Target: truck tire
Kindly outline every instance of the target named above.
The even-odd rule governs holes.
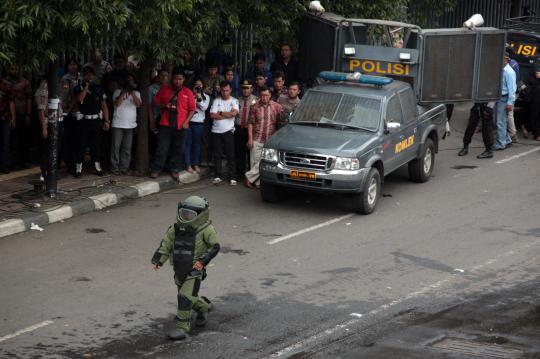
[[[428,138],[424,144],[421,152],[420,157],[408,163],[408,170],[410,178],[415,182],[421,183],[426,182],[430,179],[434,167],[435,161],[435,147],[432,139]]]
[[[379,171],[375,168],[371,168],[365,180],[363,188],[361,193],[353,195],[353,199],[352,197],[354,211],[361,214],[369,214],[374,211],[379,199],[381,195],[381,179]]]
[[[278,202],[283,200],[283,191],[277,186],[261,181],[260,186],[260,191],[262,200],[266,202],[273,203]]]

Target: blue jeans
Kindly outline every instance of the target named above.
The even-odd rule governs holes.
[[[508,123],[507,115],[505,107],[507,103],[508,96],[503,96],[496,102],[496,125],[497,133],[496,140],[495,149],[503,149],[512,142],[510,136],[507,131],[507,127]]]
[[[185,146],[184,157],[186,167],[193,166],[199,166],[200,164],[201,143],[204,132],[204,127],[203,123],[190,122],[190,126],[187,132],[186,142]]]

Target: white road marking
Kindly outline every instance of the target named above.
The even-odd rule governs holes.
[[[395,306],[403,302],[425,294],[433,290],[441,287],[450,282],[455,278],[464,278],[461,276],[451,275],[446,278],[424,287],[417,291],[410,293],[403,297],[392,301],[377,308],[360,317],[354,318],[336,325],[329,329],[324,330],[307,338],[278,351],[264,358],[267,359],[278,358],[289,355],[299,349],[317,341],[343,329],[347,330],[351,326],[361,322],[362,318],[374,316]],[[473,272],[493,264],[502,258],[506,258],[511,256],[516,253],[513,249],[472,268],[469,272]],[[519,249],[525,249],[540,243],[540,239],[533,242],[522,246]],[[351,316],[356,316],[357,313],[352,313]]]
[[[362,314],[358,313],[351,313],[350,316],[354,316],[360,318],[363,316]]]
[[[535,152],[540,151],[540,147],[537,147],[525,152],[515,155],[511,156],[495,162],[495,163],[499,164],[502,164],[510,161],[527,155]]]
[[[290,239],[298,236],[315,230],[335,223],[350,218],[356,214],[351,213],[346,215],[332,219],[328,221],[312,226],[290,234],[283,236],[279,237],[268,242],[267,243],[271,245]]]
[[[0,337],[0,343],[5,341],[16,337],[22,334],[28,333],[49,325],[55,323],[51,320],[47,320],[40,323],[31,326],[20,330],[2,337]]]

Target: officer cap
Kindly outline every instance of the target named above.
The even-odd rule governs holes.
[[[242,88],[251,88],[252,86],[252,84],[250,80],[247,79],[243,81],[241,85]]]

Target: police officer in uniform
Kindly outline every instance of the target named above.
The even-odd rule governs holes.
[[[76,161],[75,177],[78,178],[82,176],[82,167],[84,160],[87,144],[90,149],[92,160],[94,162],[95,172],[98,176],[103,176],[103,171],[101,167],[100,152],[100,145],[101,129],[107,131],[110,126],[109,115],[106,101],[106,96],[102,88],[96,82],[96,76],[94,70],[90,67],[85,67],[83,71],[84,73],[84,84],[74,88],[74,95],[79,104],[79,132],[78,145],[75,163]]]
[[[192,327],[190,321],[193,308],[197,313],[196,326],[204,326],[207,320],[208,312],[213,309],[213,305],[207,298],[198,296],[201,282],[206,276],[205,266],[218,254],[220,247],[215,229],[209,219],[209,204],[207,200],[198,196],[190,196],[178,205],[177,220],[175,224],[169,227],[159,247],[154,254],[151,261],[156,271],[169,259],[173,265],[174,271],[174,279],[178,289],[178,309],[175,321],[175,327],[169,334],[169,338],[173,340],[184,340]]]

